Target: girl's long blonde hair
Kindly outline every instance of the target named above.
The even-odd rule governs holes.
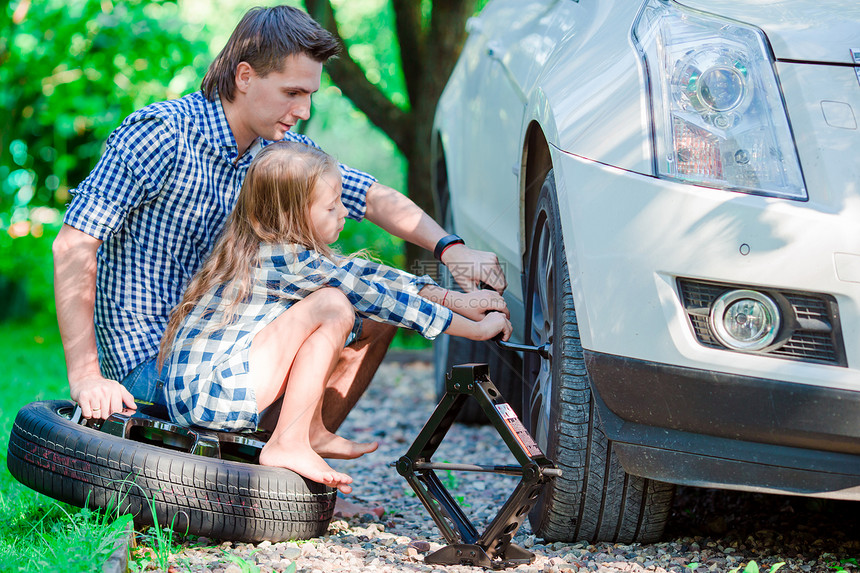
[[[257,263],[260,243],[297,243],[330,257],[333,253],[327,244],[316,237],[310,221],[309,212],[317,182],[326,174],[334,173],[340,176],[337,162],[330,156],[318,149],[297,142],[278,142],[270,144],[261,150],[250,165],[238,197],[237,203],[211,253],[201,268],[190,281],[180,302],[173,310],[159,349],[158,368],[162,367],[181,324],[205,294],[216,285],[224,284],[226,306],[223,324],[231,322],[235,316],[235,308],[250,294],[252,267]]]

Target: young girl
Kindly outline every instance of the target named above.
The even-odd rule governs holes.
[[[331,468],[322,458],[354,458],[376,449],[377,443],[358,443],[336,436],[324,427],[321,412],[323,392],[344,345],[358,337],[362,317],[414,329],[431,339],[443,332],[479,340],[510,335],[511,325],[501,312],[488,312],[477,322],[451,311],[489,305],[493,304],[486,293],[468,294],[445,291],[428,277],[419,277],[358,257],[340,257],[328,246],[337,240],[347,212],[341,201],[341,180],[337,162],[320,150],[297,143],[279,141],[262,149],[249,168],[236,206],[208,260],[191,281],[171,318],[161,345],[159,358],[170,417],[179,424],[229,431],[255,430],[260,422],[260,413],[282,399],[272,436],[260,453],[260,464],[287,468],[305,477],[350,493],[352,478]]]

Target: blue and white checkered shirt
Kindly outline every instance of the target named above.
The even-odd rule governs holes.
[[[418,293],[425,285],[436,284],[429,276],[418,277],[397,269],[356,257],[331,259],[298,245],[269,245],[263,244],[253,270],[251,294],[235,308],[235,318],[225,326],[224,308],[226,304],[223,285],[216,286],[203,296],[181,325],[162,371],[168,408],[172,419],[181,425],[231,431],[254,430],[259,422],[253,383],[249,376],[248,354],[254,336],[284,312],[295,302],[324,287],[337,288],[346,295],[357,313],[355,335],[360,327],[361,317],[416,330],[431,339],[448,328],[453,315],[451,310],[421,297]]]
[[[179,301],[184,288],[209,253],[233,207],[252,158],[268,141],[258,140],[241,158],[219,99],[210,102],[199,91],[182,98],[150,105],[130,115],[109,137],[104,154],[90,175],[73,192],[74,196],[63,222],[103,241],[98,253],[97,280],[94,320],[102,374],[120,381],[137,365],[156,355],[171,310]],[[352,219],[362,220],[366,206],[366,192],[375,179],[365,173],[340,165],[343,178],[343,201]],[[286,139],[317,146],[307,137],[287,132]]]

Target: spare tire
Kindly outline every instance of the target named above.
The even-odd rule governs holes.
[[[190,437],[199,435],[165,421],[134,414],[136,420],[145,424],[133,426],[128,439],[100,431],[116,423],[116,414],[107,421],[82,425],[71,420],[76,405],[70,401],[33,402],[21,409],[16,418],[9,441],[7,463],[10,473],[23,484],[50,497],[81,507],[118,507],[121,512],[133,514],[135,524],[169,526],[176,532],[229,540],[253,542],[311,538],[325,534],[334,510],[336,490],[302,477],[292,471],[177,451]],[[207,432],[223,441],[225,457],[240,459],[254,448],[254,440],[238,438],[236,434]]]

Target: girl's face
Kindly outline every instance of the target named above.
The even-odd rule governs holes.
[[[334,243],[338,238],[339,234],[343,228],[347,211],[341,200],[342,185],[339,172],[325,173],[318,181],[313,191],[313,196],[309,211],[310,222],[317,239],[328,244]]]

